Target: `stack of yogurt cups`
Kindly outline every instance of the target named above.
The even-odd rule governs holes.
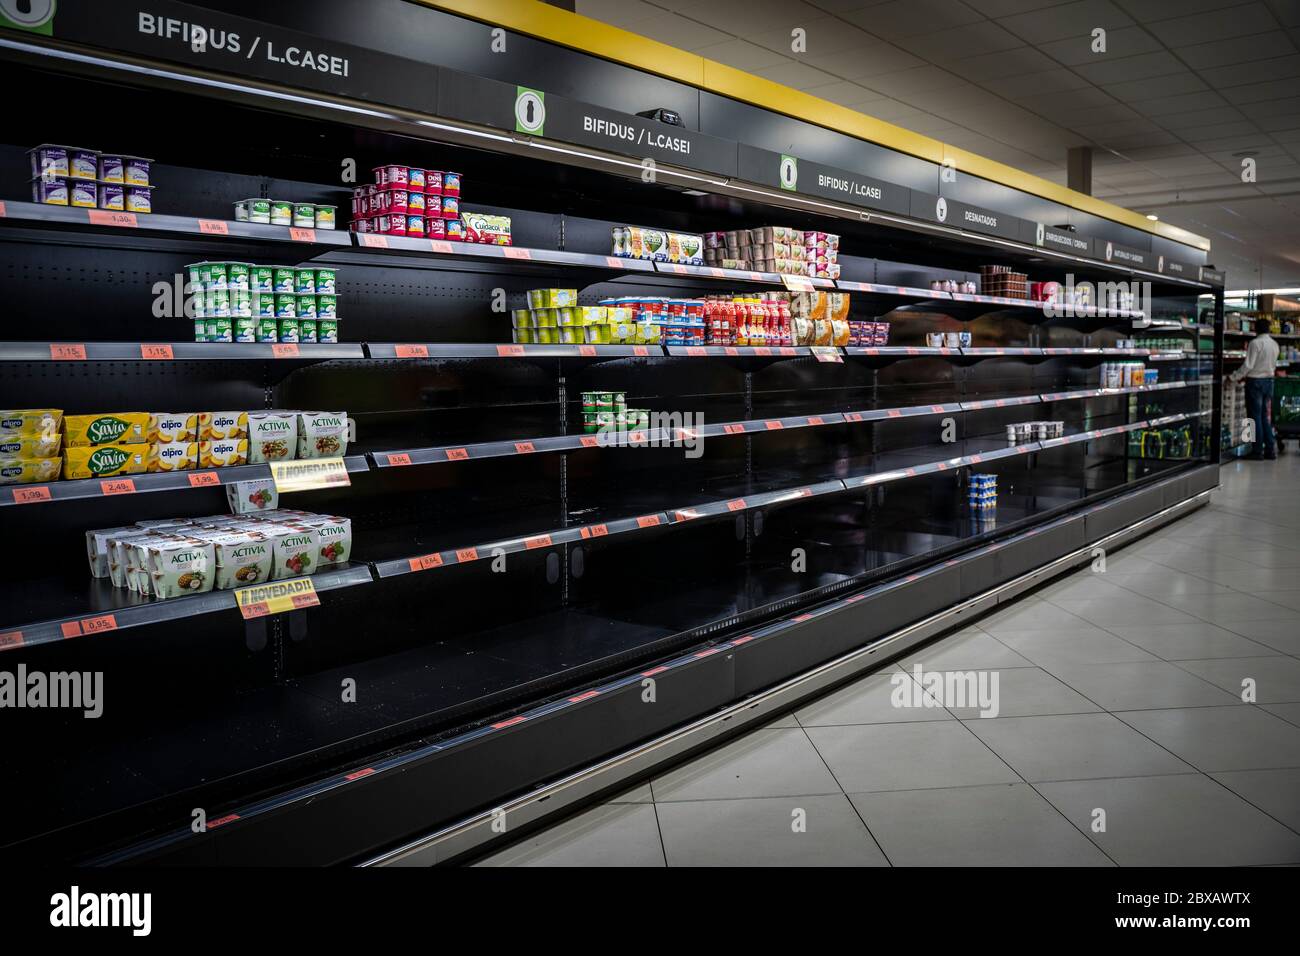
[[[33,201],[42,204],[147,214],[152,212],[151,159],[117,153],[103,153],[95,150],[52,144],[43,144],[28,151],[32,175],[31,184]]]

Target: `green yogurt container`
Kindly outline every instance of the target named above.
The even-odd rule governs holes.
[[[230,305],[229,292],[224,289],[216,289],[204,292],[205,302],[205,315],[211,317],[230,318]]]
[[[292,267],[274,267],[272,278],[272,291],[278,294],[283,293],[292,293],[296,292],[295,281],[295,274],[296,270]]]
[[[294,268],[294,286],[293,290],[298,294],[310,294],[314,295],[317,291],[316,286],[316,270],[309,268]]]
[[[300,341],[300,326],[297,318],[279,318],[278,323],[279,341],[282,343],[296,343]]]
[[[249,286],[251,292],[274,292],[274,271],[273,267],[253,265],[250,270],[249,277]]]
[[[316,297],[316,310],[318,318],[337,318],[337,299],[335,295],[329,294],[318,294]]]
[[[203,275],[202,264],[196,263],[187,266],[187,281],[192,287],[190,291],[200,291],[205,289],[205,282]]]
[[[241,343],[252,343],[256,341],[256,326],[257,320],[250,316],[241,316],[233,319],[233,341]]]
[[[216,290],[229,290],[229,280],[228,263],[222,262],[208,262],[207,267],[207,277],[205,283],[205,290],[209,291]]]
[[[318,319],[317,324],[317,335],[319,343],[336,343],[339,341],[338,334],[338,319]]]
[[[298,297],[293,294],[276,294],[275,299],[275,310],[276,318],[281,320],[297,318],[297,309]]]
[[[248,217],[248,221],[258,223],[267,224],[271,222],[271,214],[272,202],[268,199],[257,198],[245,200]]]
[[[194,323],[194,342],[206,342],[206,320],[202,318],[195,318]]]
[[[318,327],[317,320],[306,318],[299,318],[299,341],[303,343],[316,343],[318,340]]]
[[[294,204],[290,202],[271,200],[270,209],[270,221],[272,225],[289,226],[293,225],[293,216]]]
[[[317,268],[315,279],[315,290],[317,294],[337,294],[337,278],[336,271],[331,268]]]
[[[257,343],[275,343],[279,341],[278,335],[279,335],[277,320],[273,317],[261,317],[256,320],[257,324],[255,334]]]
[[[205,320],[205,329],[206,341],[217,343],[229,343],[233,341],[233,331],[230,317],[210,317]]]
[[[250,277],[251,263],[231,262],[226,264],[227,268],[227,287],[231,290],[248,290],[250,286]]]
[[[246,289],[233,289],[229,293],[231,316],[235,318],[252,316],[251,293]]]
[[[297,296],[297,317],[300,319],[317,319],[317,309],[316,296],[309,294],[305,295],[301,294]]]
[[[292,209],[292,224],[294,227],[307,228],[314,228],[316,224],[315,221],[315,208],[314,204],[308,203],[294,203]]]

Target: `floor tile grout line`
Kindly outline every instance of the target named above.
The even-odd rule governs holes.
[[[662,825],[658,811],[658,805],[652,798],[650,805],[653,811],[658,835],[661,855],[663,859],[665,868],[672,867],[667,858],[666,845],[663,834]]]
[[[806,729],[801,726],[804,736],[833,779],[840,788],[840,793],[845,799],[854,813],[862,823],[866,831],[888,865],[892,868],[894,864],[873,832],[867,822],[849,796],[844,786]]]

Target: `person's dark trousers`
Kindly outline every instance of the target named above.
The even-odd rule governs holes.
[[[1271,404],[1274,384],[1272,378],[1248,378],[1245,382],[1245,401],[1248,416],[1254,420],[1256,440],[1252,449],[1253,455],[1271,457],[1275,455],[1275,442],[1271,422]]]

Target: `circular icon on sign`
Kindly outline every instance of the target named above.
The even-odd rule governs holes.
[[[515,106],[516,131],[533,134],[541,134],[544,128],[545,118],[545,107],[543,97],[536,91],[522,88],[517,95]]]
[[[1043,245],[1045,241],[1045,226],[1041,223],[1036,223],[1036,245]]]
[[[796,157],[783,155],[780,162],[779,177],[781,188],[788,190],[795,190],[797,186],[798,170]]]
[[[55,10],[55,0],[0,0],[0,16],[12,22],[16,27],[32,29],[43,26],[53,18]]]
[[[1158,257],[1157,268],[1157,272],[1163,273],[1164,265],[1164,259],[1163,255]]]
[[[1113,253],[1113,244],[1109,240],[1106,244],[1104,257],[1106,261],[1110,261],[1112,257]]]
[[[945,198],[939,197],[936,203],[935,212],[936,217],[939,222],[945,222],[947,214],[947,206]]]

